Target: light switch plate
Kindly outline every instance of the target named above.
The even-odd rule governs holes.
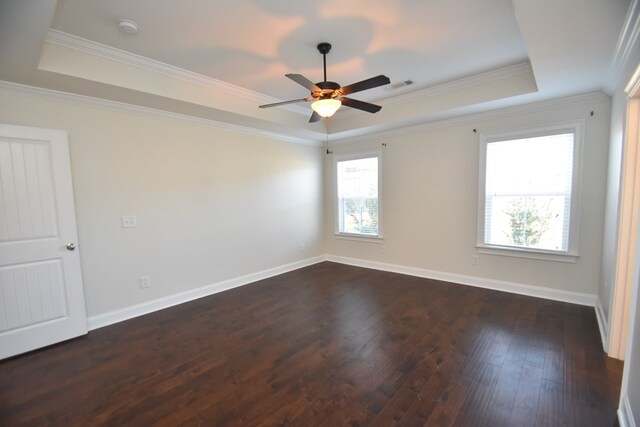
[[[137,223],[136,216],[132,215],[125,215],[121,217],[122,224],[122,228],[130,228],[137,227]]]

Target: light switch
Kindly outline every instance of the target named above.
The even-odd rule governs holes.
[[[136,216],[132,215],[125,215],[121,217],[122,224],[122,228],[132,228],[137,226],[137,223]]]

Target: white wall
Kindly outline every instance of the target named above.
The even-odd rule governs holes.
[[[203,126],[170,121],[164,119],[100,108],[81,106],[0,91],[0,122],[66,130],[69,135],[72,171],[85,292],[88,315],[94,316],[322,254],[322,156],[320,148]],[[137,228],[121,229],[120,218],[124,214],[137,216]],[[151,288],[140,290],[138,280],[141,275],[150,275]]]
[[[640,255],[636,260],[636,270],[635,274],[636,282],[635,291],[633,295],[635,300],[632,304],[632,311],[630,319],[631,324],[630,327],[631,333],[628,345],[630,345],[629,350],[626,355],[624,368],[622,389],[621,394],[621,407],[625,417],[628,421],[626,425],[631,426],[637,425],[640,421],[640,316],[637,311],[640,306],[640,292],[638,292],[638,270],[640,267]]]
[[[328,253],[333,255],[472,277],[541,287],[596,296],[600,271],[610,111],[610,99],[600,93],[571,100],[560,100],[518,109],[510,109],[447,122],[410,133],[379,138],[370,138],[347,144],[335,143],[333,153],[377,149],[383,141],[388,145],[383,148],[383,214],[384,242],[380,244],[338,239],[333,235],[333,198],[327,198],[326,232]],[[482,254],[478,254],[476,247],[478,180],[478,153],[479,135],[472,130],[488,133],[538,126],[572,120],[585,120],[579,251],[580,256],[576,263],[537,260]],[[327,155],[325,165],[327,188],[332,188],[332,159]],[[478,265],[472,265],[473,255],[478,255]]]
[[[623,141],[623,129],[626,112],[626,97],[622,90],[617,90],[612,99],[612,109],[610,129],[610,137],[608,157],[607,186],[606,193],[604,227],[602,267],[598,295],[603,312],[608,324],[610,306],[615,279],[616,257],[617,252],[618,212],[620,196],[621,165]]]
[[[640,62],[640,46],[636,46],[632,50],[621,73],[612,97],[609,144],[607,182],[604,227],[602,268],[598,294],[607,322],[609,322],[611,304],[615,282],[618,238],[617,239],[619,213],[622,159],[627,108],[627,95],[624,91],[626,85],[631,78],[637,66]]]
[[[618,232],[620,209],[621,179],[627,115],[627,95],[624,90],[627,84],[640,64],[640,46],[635,40],[631,40],[622,66],[619,71],[619,76],[614,84],[615,88],[612,99],[611,126],[609,149],[609,165],[607,185],[606,213],[604,226],[602,268],[602,273],[598,295],[605,314],[607,324],[610,326],[612,317],[611,308],[616,277],[615,273],[617,257]],[[635,282],[635,294],[636,302],[631,304],[632,309],[629,327],[631,334],[626,342],[627,348],[625,359],[621,397],[621,411],[624,415],[637,423],[640,422],[640,332],[640,317],[637,312],[638,304],[637,282]],[[637,25],[637,1],[633,1],[630,10],[631,24]],[[636,252],[635,267],[635,279],[637,280],[640,267],[640,254]]]

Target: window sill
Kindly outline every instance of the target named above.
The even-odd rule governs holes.
[[[518,248],[485,246],[477,245],[478,253],[493,255],[514,257],[550,261],[570,263],[575,263],[579,256],[577,253],[561,253],[549,251],[522,249]]]
[[[341,240],[347,240],[364,242],[369,243],[383,243],[383,238],[380,236],[372,236],[356,234],[340,233],[334,233],[335,238]]]

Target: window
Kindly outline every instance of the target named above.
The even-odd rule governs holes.
[[[578,208],[577,204],[581,123],[517,133],[481,136],[478,238],[478,246],[489,250],[484,252],[492,253],[492,249],[502,254],[526,254],[537,258],[552,259],[556,256],[570,256],[564,261],[574,261],[577,254],[577,226]]]
[[[335,162],[336,170],[336,187],[337,201],[336,230],[338,234],[368,237],[380,237],[381,233],[380,184],[380,153],[352,156],[336,156]]]

